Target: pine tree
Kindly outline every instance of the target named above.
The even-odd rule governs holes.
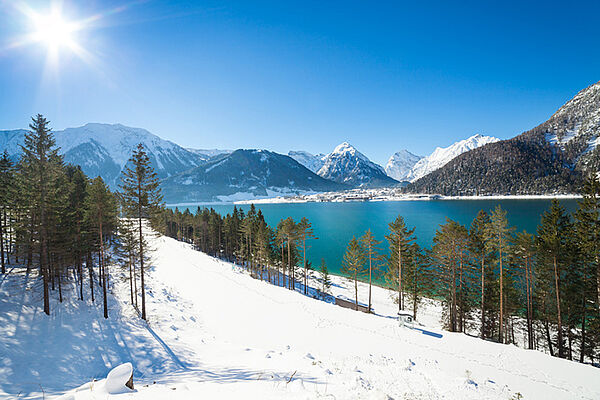
[[[302,217],[300,221],[297,226],[298,237],[301,243],[303,254],[304,276],[304,294],[307,295],[307,290],[308,284],[307,279],[308,273],[307,269],[308,263],[306,259],[306,252],[307,248],[306,239],[316,239],[316,237],[313,230],[312,225],[306,217]]]
[[[281,233],[285,239],[286,243],[287,251],[287,262],[289,289],[291,290],[295,290],[295,269],[296,261],[292,259],[295,254],[295,249],[298,238],[298,232],[297,225],[291,217],[289,217],[282,221],[281,228]]]
[[[138,240],[136,233],[135,220],[130,218],[120,218],[118,225],[118,245],[116,248],[116,253],[119,260],[122,265],[125,266],[128,272],[130,287],[130,298],[132,305],[137,309],[138,304],[137,301],[137,275],[135,267],[138,257],[137,250],[139,249]]]
[[[486,294],[486,267],[489,260],[489,250],[486,246],[486,231],[487,227],[490,223],[489,215],[481,209],[472,223],[469,232],[469,241],[470,251],[473,258],[473,261],[477,263],[480,270],[480,307],[481,329],[480,334],[481,338],[485,338],[486,326],[486,304],[485,300]]]
[[[398,303],[399,311],[404,309],[403,294],[403,269],[409,256],[410,247],[416,239],[414,232],[415,228],[408,229],[402,216],[398,216],[395,221],[389,224],[390,234],[385,236],[389,243],[389,250],[388,269],[386,279],[397,287],[398,297]]]
[[[466,286],[464,278],[464,269],[467,264],[468,240],[468,232],[466,228],[460,224],[447,218],[447,222],[439,227],[434,237],[434,243],[432,249],[432,259],[435,268],[439,269],[437,275],[441,287],[445,287],[445,302],[448,308],[447,312],[448,318],[447,327],[452,332],[460,332],[464,331],[464,317],[465,313],[464,292]]]
[[[111,232],[117,227],[117,208],[115,198],[100,176],[93,180],[88,192],[88,196],[86,200],[86,216],[92,229],[97,233],[97,248],[99,256],[99,266],[101,270],[100,278],[101,277],[103,292],[104,318],[108,318],[107,289],[107,281],[108,277],[107,262],[105,247],[107,232]]]
[[[323,295],[328,294],[329,291],[331,287],[331,281],[329,275],[328,269],[326,263],[324,259],[321,259],[320,269],[320,273],[321,287],[322,287],[321,291]]]
[[[533,271],[534,259],[536,253],[535,240],[534,236],[524,231],[516,235],[513,248],[515,259],[515,263],[522,271],[525,282],[525,292],[526,316],[528,340],[528,349],[534,349],[533,338],[533,307],[534,275]]]
[[[505,211],[499,205],[491,212],[490,221],[485,232],[485,241],[488,251],[494,254],[494,259],[498,267],[499,275],[499,324],[498,339],[500,343],[504,342],[505,334],[505,318],[504,295],[505,281],[504,283],[505,268],[510,251],[510,247],[512,242],[514,228],[509,226]]]
[[[88,180],[79,166],[67,165],[65,171],[69,189],[66,202],[66,206],[69,234],[71,238],[68,250],[71,256],[71,261],[75,264],[79,280],[79,298],[83,301],[83,257],[87,249],[90,245],[86,236],[86,231],[89,230],[84,219],[85,209],[85,201],[87,196]]]
[[[381,242],[376,240],[370,229],[368,229],[365,233],[360,239],[361,245],[365,252],[364,258],[368,260],[369,289],[368,302],[368,313],[371,313],[372,303],[372,282],[373,266],[373,262],[378,262],[381,258],[378,246]]]
[[[51,130],[48,126],[49,122],[42,115],[38,114],[29,126],[31,131],[25,135],[20,168],[22,175],[21,185],[28,192],[25,198],[27,202],[25,206],[28,210],[29,216],[30,235],[28,261],[30,262],[32,258],[34,234],[39,244],[39,262],[40,270],[43,280],[43,295],[44,311],[48,316],[50,312],[48,284],[51,272],[49,268],[48,230],[49,226],[48,222],[49,218],[48,213],[53,195],[56,189],[54,182],[56,175],[56,170],[60,167],[62,160],[58,154],[58,150],[55,146],[55,141]]]
[[[583,197],[578,203],[579,207],[575,215],[574,231],[578,249],[582,283],[579,291],[581,304],[581,316],[580,320],[581,332],[580,362],[584,362],[584,357],[593,352],[593,345],[588,346],[592,338],[599,333],[588,335],[588,328],[591,322],[598,321],[598,307],[600,303],[600,180],[590,177],[585,183],[582,190]]]
[[[343,258],[342,267],[341,272],[348,276],[353,280],[355,289],[355,309],[358,310],[358,279],[364,274],[364,250],[361,245],[360,241],[354,237],[350,240]]]
[[[418,307],[423,297],[427,296],[431,296],[432,283],[432,275],[429,267],[430,261],[427,255],[418,244],[413,243],[410,248],[410,253],[409,262],[405,271],[405,281],[407,289],[408,298],[412,304],[413,319],[417,320],[417,315]]]
[[[556,318],[558,334],[558,356],[562,358],[565,357],[565,352],[563,334],[561,303],[561,277],[566,266],[567,256],[567,239],[571,234],[572,227],[569,218],[564,209],[555,198],[551,204],[550,209],[543,214],[538,229],[537,240],[538,238],[538,257],[541,267],[549,271],[552,277],[554,294],[556,303]]]
[[[2,274],[6,273],[6,260],[9,252],[5,252],[7,241],[7,230],[9,226],[7,222],[7,213],[10,209],[10,205],[13,200],[14,170],[14,166],[8,155],[8,153],[5,149],[0,160],[0,205],[2,209],[0,211],[0,250],[1,270]]]
[[[150,160],[142,144],[139,144],[133,154],[123,172],[121,180],[121,195],[123,199],[127,216],[132,217],[137,219],[138,229],[138,237],[141,286],[142,319],[146,320],[145,294],[144,271],[144,261],[146,254],[146,249],[144,248],[143,227],[143,220],[152,218],[159,211],[162,206],[162,195],[160,190],[158,177],[151,165]]]

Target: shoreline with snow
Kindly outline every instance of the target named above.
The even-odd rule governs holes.
[[[456,201],[499,200],[526,200],[579,199],[583,197],[578,194],[556,194],[534,195],[486,195],[464,196],[447,196],[435,194],[405,194],[389,193],[392,189],[371,189],[367,190],[354,190],[342,192],[327,192],[294,196],[281,196],[260,198],[256,197],[249,199],[243,199],[231,201],[193,202],[177,203],[167,204],[167,207],[187,207],[196,206],[229,205],[270,204],[324,203],[343,202],[387,202],[410,201]]]

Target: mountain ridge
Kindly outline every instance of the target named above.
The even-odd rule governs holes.
[[[578,193],[584,177],[600,173],[600,81],[580,91],[562,106],[546,121],[533,128],[507,140],[489,144],[462,154],[451,161],[443,167],[411,183],[405,190],[412,193],[433,193],[447,195],[507,194],[511,195],[530,194]]]

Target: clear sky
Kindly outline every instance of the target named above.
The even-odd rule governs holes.
[[[67,46],[58,46],[58,58],[48,62],[49,45],[45,40],[18,45],[26,35],[39,29],[23,11],[23,2],[0,0],[0,129],[25,128],[31,115],[45,113],[56,130],[92,122],[120,123],[145,129],[189,148],[265,148],[284,153],[291,149],[326,153],[342,141],[348,141],[376,162],[385,163],[390,154],[403,148],[425,156],[437,146],[445,146],[478,132],[507,139],[546,120],[557,108],[583,88],[600,80],[600,2],[452,1],[297,1],[182,2],[172,1],[63,1],[62,20],[85,21],[70,36],[79,48],[75,53]],[[49,2],[28,1],[31,10],[42,15],[49,14]]]

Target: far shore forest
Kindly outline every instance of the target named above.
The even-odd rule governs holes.
[[[33,117],[19,160],[11,160],[6,152],[0,158],[0,254],[2,275],[27,271],[29,278],[40,282],[44,314],[51,315],[50,291],[57,291],[59,302],[66,295],[76,295],[82,301],[102,302],[105,318],[109,318],[107,300],[115,270],[129,281],[131,304],[143,319],[147,318],[145,300],[145,275],[152,262],[152,251],[147,242],[148,229],[190,244],[197,250],[239,265],[255,278],[326,301],[331,301],[331,280],[324,260],[311,261],[310,242],[318,239],[307,217],[297,221],[287,217],[273,227],[267,225],[261,212],[253,206],[246,212],[235,207],[231,214],[220,215],[212,209],[200,208],[195,213],[164,208],[158,179],[143,144],[138,145],[123,171],[118,191],[112,192],[101,177],[88,178],[78,166],[63,163],[47,120],[41,114]],[[506,212],[499,206],[492,210],[480,211],[468,227],[449,219],[437,229],[431,248],[422,248],[417,244],[414,228],[407,226],[401,215],[390,223],[385,243],[378,242],[370,230],[356,233],[347,245],[341,271],[353,284],[356,309],[362,281],[368,283],[367,311],[372,312],[371,289],[375,279],[390,290],[390,302],[397,304],[399,312],[409,312],[418,320],[422,299],[434,299],[443,305],[442,321],[445,329],[501,343],[522,345],[518,339],[526,335],[525,347],[548,352],[554,356],[598,365],[600,354],[600,183],[597,177],[591,177],[585,182],[577,210],[569,215],[556,199],[541,216],[536,232],[517,232],[508,223]],[[62,293],[65,282],[75,283],[79,291]],[[84,285],[90,286],[90,299],[84,299]]]

